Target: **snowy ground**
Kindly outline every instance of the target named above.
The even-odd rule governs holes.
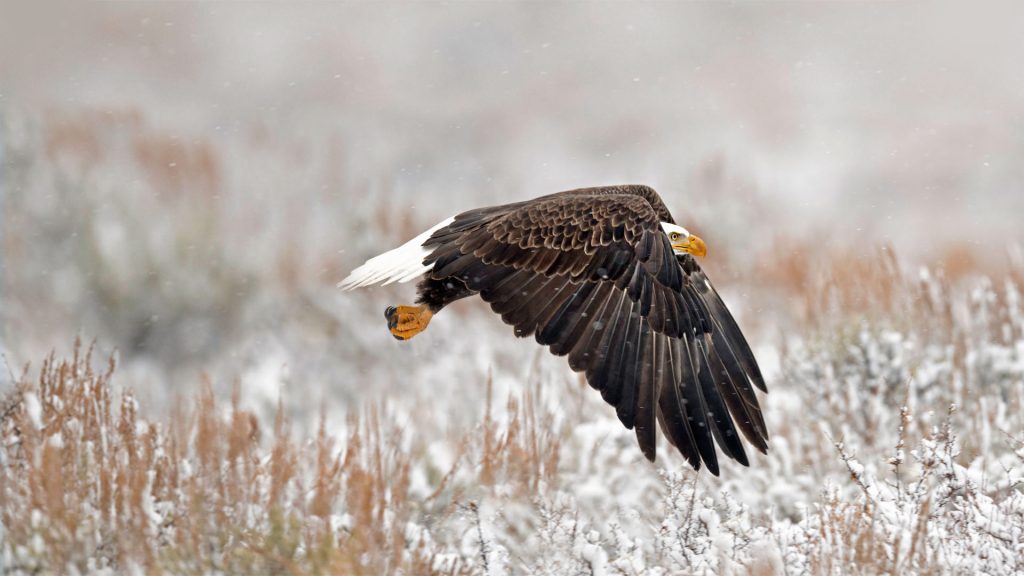
[[[104,183],[104,171],[57,170],[41,150],[51,127],[23,116],[22,133],[6,141],[14,193],[9,196],[7,261],[11,270],[37,270],[36,274],[7,276],[6,339],[17,343],[3,415],[2,560],[6,572],[242,572],[646,574],[703,573],[1019,573],[1024,567],[1024,419],[1024,318],[1020,260],[1011,245],[1005,265],[983,273],[979,260],[940,260],[936,269],[908,265],[888,245],[851,252],[792,241],[759,248],[774,253],[773,266],[724,265],[709,257],[707,266],[750,336],[768,377],[770,393],[763,400],[772,437],[768,456],[753,455],[750,469],[726,463],[719,478],[692,472],[663,442],[656,465],[647,463],[610,408],[558,359],[512,333],[478,301],[458,302],[436,318],[426,333],[405,344],[387,334],[382,309],[412,297],[412,285],[341,294],[332,284],[379,246],[397,244],[437,217],[395,214],[388,197],[345,210],[346,198],[312,192],[294,236],[253,224],[268,216],[246,210],[245,194],[147,196]],[[118,166],[152,177],[129,153],[156,137],[147,128],[100,121],[90,126]],[[39,364],[49,348],[67,358],[75,324],[97,336],[97,352],[64,366]],[[120,365],[110,378],[97,374],[114,347]]]
[[[598,6],[584,12],[562,6],[457,4],[439,12],[420,6],[123,5],[114,2],[52,14],[34,8],[0,23],[0,341],[8,367],[0,410],[0,573],[876,574],[881,573],[1018,574],[1024,572],[1024,255],[1019,244],[1022,91],[1013,14],[910,5]],[[333,287],[353,266],[459,210],[581,186],[625,182],[653,183],[682,222],[709,242],[706,268],[747,333],[770,380],[764,403],[771,450],[746,468],[727,462],[719,478],[689,470],[664,442],[652,466],[601,399],[564,365],[472,300],[453,304],[413,341],[399,344],[386,332],[382,310],[412,298],[412,285],[342,294]],[[76,336],[96,343],[92,356],[72,351]],[[39,42],[43,29],[60,31],[63,43]]]
[[[8,572],[142,570],[242,572],[637,574],[714,573],[964,573],[1017,574],[1024,568],[1024,497],[1020,485],[1024,471],[1024,319],[1018,283],[969,282],[975,289],[946,293],[943,282],[899,279],[896,300],[903,313],[869,320],[836,314],[779,348],[763,344],[760,354],[772,368],[765,402],[772,438],[768,456],[754,455],[750,469],[727,463],[720,478],[688,470],[663,442],[657,464],[648,464],[612,412],[579,378],[528,341],[517,341],[478,305],[459,306],[434,320],[429,331],[407,345],[391,341],[380,319],[377,293],[331,300],[339,327],[330,347],[338,353],[329,378],[338,391],[329,398],[304,388],[304,371],[288,368],[317,360],[289,351],[287,334],[278,334],[277,351],[238,380],[232,409],[210,392],[179,392],[186,406],[152,418],[134,399],[119,402],[116,390],[136,383],[116,371],[111,382],[87,372],[86,361],[29,375],[4,405],[3,566]],[[325,428],[316,432],[314,414],[282,420],[308,404],[321,405]],[[279,399],[283,405],[277,421],[260,408]]]

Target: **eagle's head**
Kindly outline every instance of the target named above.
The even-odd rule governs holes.
[[[695,256],[702,257],[707,254],[707,249],[703,240],[696,236],[690,233],[684,228],[675,224],[665,222],[661,222],[661,226],[669,238],[673,249],[676,255],[691,254]]]

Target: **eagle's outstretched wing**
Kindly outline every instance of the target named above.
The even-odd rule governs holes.
[[[719,474],[714,442],[727,455],[745,465],[749,464],[736,428],[760,451],[767,451],[767,430],[752,385],[767,390],[753,354],[726,307],[692,256],[677,257],[660,223],[673,219],[654,190],[642,185],[571,190],[525,202],[467,211],[422,243],[431,253],[424,261],[433,279],[458,278],[483,298],[522,337],[531,335],[557,355],[568,356],[570,368],[581,373],[615,410],[623,425],[634,430],[645,457],[655,460],[655,422],[695,469],[703,462],[713,474]]]

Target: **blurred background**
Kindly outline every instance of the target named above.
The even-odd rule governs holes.
[[[107,352],[117,350],[124,376],[152,406],[160,406],[206,373],[220,392],[237,382],[251,407],[270,410],[281,396],[292,415],[302,416],[329,399],[342,411],[365,399],[409,393],[409,365],[430,360],[437,370],[417,373],[416,390],[428,391],[468,364],[475,378],[531,358],[563,372],[561,364],[517,340],[476,302],[459,303],[433,324],[434,332],[401,349],[388,335],[380,313],[385,305],[412,299],[413,287],[340,295],[333,285],[364,259],[404,241],[442,218],[475,206],[509,202],[574,187],[641,182],[658,188],[679,221],[709,241],[708,270],[757,342],[791,328],[801,315],[785,297],[793,287],[813,288],[815,259],[871,260],[888,249],[909,265],[926,264],[954,279],[969,272],[1011,268],[1020,261],[1020,216],[1024,211],[1024,41],[1021,4],[855,3],[430,3],[113,3],[0,4],[0,340],[10,373],[80,336]],[[491,329],[494,343],[467,336]]]

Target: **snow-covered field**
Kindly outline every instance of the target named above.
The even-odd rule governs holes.
[[[25,118],[25,135],[7,148],[17,192],[8,196],[8,214],[52,213],[47,230],[26,229],[27,217],[11,217],[10,270],[32,269],[32,262],[60,262],[53,271],[7,278],[7,291],[18,303],[45,302],[49,307],[8,307],[6,339],[52,337],[69,317],[98,328],[97,350],[71,349],[72,334],[51,343],[56,356],[11,366],[13,388],[3,403],[2,565],[5,572],[446,573],[649,574],[698,573],[1019,573],[1024,567],[1024,418],[1024,318],[1021,265],[1011,249],[1007,265],[984,276],[974,262],[954,280],[950,261],[934,269],[907,265],[885,245],[851,254],[808,245],[746,272],[707,262],[750,335],[769,379],[770,394],[763,398],[772,437],[768,456],[753,455],[750,469],[728,462],[719,478],[693,472],[663,443],[656,465],[648,464],[611,410],[577,375],[529,340],[519,340],[478,301],[458,302],[436,318],[426,333],[405,344],[390,338],[381,309],[412,297],[412,285],[340,294],[332,282],[382,244],[397,244],[422,224],[373,205],[345,212],[342,199],[326,196],[305,216],[295,244],[275,242],[281,231],[244,232],[251,216],[239,195],[144,197],[101,185],[102,177],[57,170],[36,146],[50,128]],[[145,129],[100,124],[91,128],[115,158],[152,137]],[[35,186],[54,186],[50,195],[28,193]],[[231,242],[235,233],[250,234],[254,242]],[[67,301],[82,315],[60,314]]]
[[[439,11],[416,5],[156,5],[103,3],[54,15],[36,7],[0,20],[0,345],[6,361],[0,399],[0,573],[451,574],[1019,574],[1024,572],[1024,263],[1019,234],[1022,103],[1013,14],[992,12],[967,32],[958,23],[978,14],[900,5],[597,6],[457,4]],[[749,468],[725,462],[720,478],[691,471],[662,439],[655,465],[647,462],[610,407],[557,357],[522,339],[474,298],[453,304],[411,342],[398,343],[386,332],[383,309],[413,299],[412,284],[342,294],[333,286],[355,266],[457,211],[581,186],[630,181],[655,185],[680,221],[709,242],[705,268],[742,325],[768,377],[769,394],[761,396],[771,437],[768,455],[752,454]],[[30,33],[53,26],[61,44]]]
[[[968,280],[969,290],[950,289],[943,281],[911,277],[894,280],[894,301],[884,316],[841,310],[783,343],[766,337],[760,353],[772,366],[765,406],[773,435],[768,456],[755,455],[749,469],[727,463],[720,478],[692,472],[663,443],[657,465],[648,464],[609,408],[558,360],[536,351],[476,306],[449,311],[409,345],[390,341],[370,294],[334,302],[336,361],[329,377],[344,402],[306,389],[303,378],[286,367],[309,360],[284,351],[235,383],[231,400],[218,399],[209,384],[182,383],[177,405],[156,417],[124,389],[139,384],[108,366],[101,356],[78,348],[29,371],[3,403],[2,495],[3,569],[12,572],[407,573],[673,574],[678,573],[962,573],[1017,574],[1024,569],[1024,420],[1024,323],[1019,280]],[[281,395],[276,416],[245,407],[262,395]],[[288,404],[323,403],[320,414],[289,415]]]

